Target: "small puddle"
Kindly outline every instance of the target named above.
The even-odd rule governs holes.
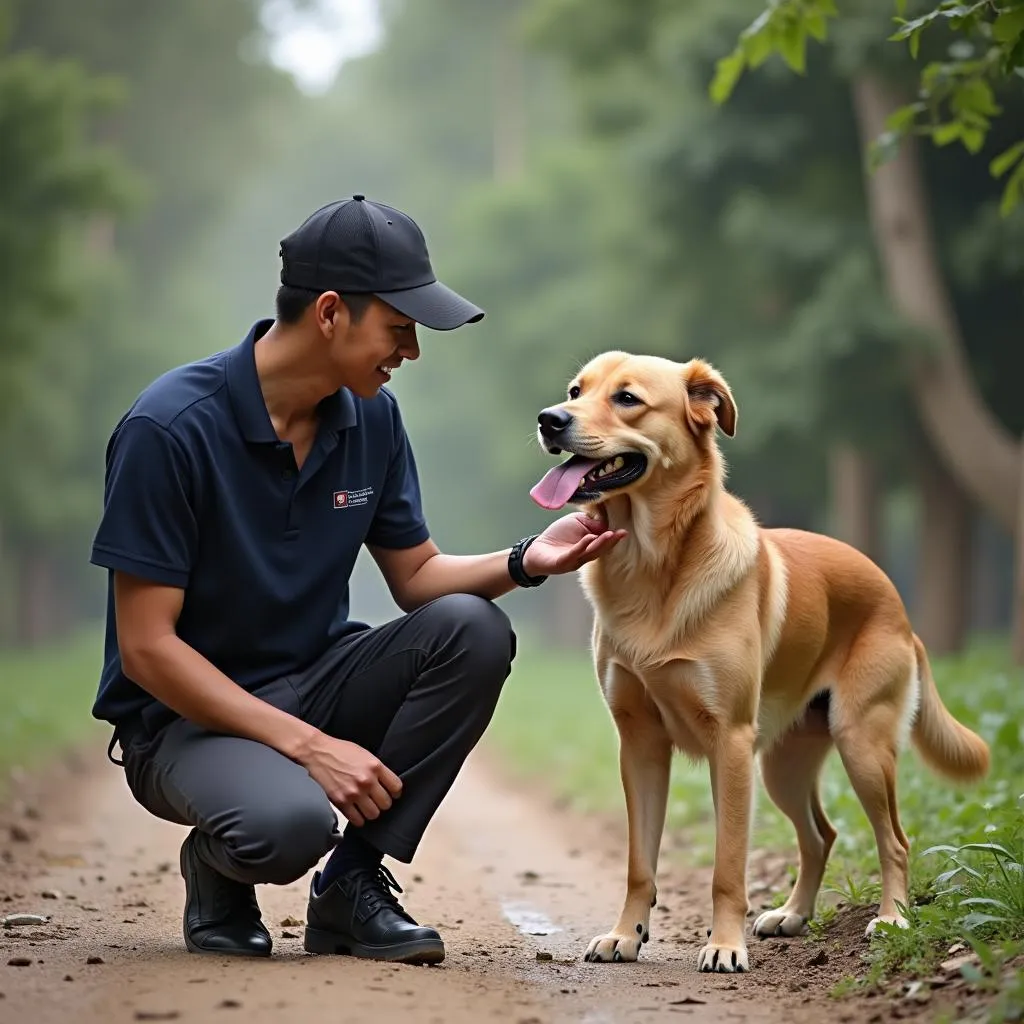
[[[502,909],[504,916],[522,933],[526,935],[539,936],[549,935],[562,930],[559,926],[553,924],[547,916],[528,903],[518,902],[502,902]]]

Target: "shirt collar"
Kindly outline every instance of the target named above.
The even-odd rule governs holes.
[[[228,351],[226,367],[227,386],[233,410],[245,440],[254,443],[279,443],[265,404],[256,369],[254,349],[255,342],[267,332],[275,321],[264,318],[254,324],[242,342]],[[354,426],[356,422],[356,409],[354,397],[347,389],[343,388],[325,397],[319,404],[318,409],[323,424],[327,429],[337,432]]]

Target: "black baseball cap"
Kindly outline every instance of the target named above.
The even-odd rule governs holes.
[[[280,278],[283,284],[321,292],[327,291],[374,294],[403,314],[430,329],[449,330],[482,319],[484,311],[436,279],[422,231],[409,216],[389,206],[366,199],[364,195],[357,194],[321,207],[279,243],[282,266]]]

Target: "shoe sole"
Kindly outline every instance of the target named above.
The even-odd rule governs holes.
[[[184,843],[179,854],[179,862],[181,873],[186,885],[186,900],[182,918],[183,939],[188,953],[209,956],[222,956],[242,958],[269,958],[272,953],[272,948],[263,953],[257,953],[238,950],[222,950],[209,949],[199,946],[191,940],[188,927],[188,879]]]
[[[368,959],[415,964],[435,964],[443,961],[445,954],[443,942],[439,940],[422,939],[386,946],[371,946],[353,942],[346,937],[333,932],[306,927],[303,946],[305,952],[326,955],[344,955]]]

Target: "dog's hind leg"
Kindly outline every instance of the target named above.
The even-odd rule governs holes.
[[[815,905],[828,857],[836,837],[836,832],[821,806],[818,789],[819,774],[823,763],[832,747],[826,714],[822,708],[810,707],[803,720],[794,726],[760,757],[761,773],[767,792],[775,804],[792,822],[796,831],[799,849],[799,871],[793,891],[783,906],[762,913],[754,922],[752,933],[761,938],[778,935],[793,936],[801,933],[814,913]]]
[[[620,770],[627,811],[628,831],[627,891],[619,920],[611,932],[595,937],[589,944],[584,959],[591,962],[636,961],[641,945],[649,940],[650,911],[656,900],[656,870],[667,805],[672,745],[659,713],[640,680],[618,665],[612,664],[606,667],[602,684],[618,732],[620,744]]]
[[[863,642],[865,653],[847,665],[838,686],[833,692],[830,720],[831,731],[846,771],[874,831],[882,876],[882,889],[879,913],[868,925],[867,934],[871,934],[879,922],[908,926],[900,907],[907,907],[909,842],[900,824],[896,793],[896,776],[899,739],[913,699],[916,679],[908,669],[909,656],[901,657],[901,647],[888,638],[875,638],[872,643]]]

